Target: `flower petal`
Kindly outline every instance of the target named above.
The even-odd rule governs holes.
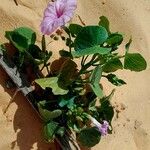
[[[52,32],[54,32],[58,27],[63,26],[73,17],[74,11],[76,9],[77,5],[77,0],[56,0],[56,1],[52,3],[53,2],[50,2],[44,12],[44,16],[41,24],[41,31],[43,34],[47,34],[48,35],[52,34]]]
[[[104,120],[103,123],[99,129],[101,133],[102,136],[104,136],[108,134],[109,123],[108,122]]]

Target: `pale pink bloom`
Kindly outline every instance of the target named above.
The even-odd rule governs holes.
[[[41,32],[44,34],[49,35],[51,34],[58,28],[65,25],[73,16],[75,10],[77,6],[77,0],[57,0],[54,2],[50,2],[45,10],[43,19],[41,25]]]
[[[108,130],[109,126],[108,122],[104,120],[103,122],[104,123],[100,125],[102,126],[98,129],[100,130],[102,136],[107,135],[108,134]]]
[[[89,118],[94,125],[98,128],[102,136],[109,134],[108,133],[109,123],[108,122],[104,120],[103,123],[104,124],[101,124],[94,118],[90,116]]]

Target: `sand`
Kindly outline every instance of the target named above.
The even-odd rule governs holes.
[[[120,113],[113,118],[113,128],[114,126],[113,134],[102,138],[100,144],[96,145],[92,150],[149,150],[150,148],[150,90],[149,86],[150,82],[150,71],[149,67],[150,61],[150,35],[149,37],[150,29],[149,27],[150,23],[150,1],[148,0],[78,0],[78,8],[73,21],[78,23],[80,22],[77,15],[80,15],[83,20],[87,25],[97,23],[99,16],[104,15],[108,17],[111,23],[111,27],[112,31],[119,31],[125,33],[125,43],[132,35],[133,42],[131,47],[131,51],[136,51],[141,53],[146,59],[148,63],[148,67],[146,71],[138,73],[127,71],[120,71],[116,73],[121,77],[124,78],[127,83],[127,85],[117,88],[114,96],[112,102]],[[10,106],[5,115],[4,111],[7,105],[13,96],[15,90],[6,90],[5,82],[8,78],[4,71],[0,67],[0,133],[1,137],[0,142],[0,150],[12,150],[10,149],[19,150],[55,150],[54,146],[43,142],[40,131],[42,127],[41,122],[37,115],[21,93],[17,93],[12,104]],[[48,1],[49,0],[17,0],[19,5],[17,7],[13,0],[0,0],[0,43],[6,42],[4,35],[5,30],[10,30],[20,26],[28,26],[34,29],[38,34],[38,42],[41,38],[39,27],[43,11]],[[62,42],[54,42],[47,46],[54,52],[63,46]],[[105,84],[106,93],[110,91],[110,88],[114,88],[109,84]],[[58,57],[55,52],[53,58]],[[124,51],[123,47],[119,50]]]

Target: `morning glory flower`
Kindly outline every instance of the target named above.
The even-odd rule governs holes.
[[[73,16],[75,10],[77,6],[77,0],[57,0],[54,2],[50,2],[44,12],[44,16],[40,26],[41,26],[41,32],[45,35],[49,35],[51,34],[58,28],[65,25],[68,21],[70,21]]]
[[[101,133],[102,137],[103,136],[108,134],[109,123],[108,122],[104,120],[103,123],[102,125],[101,123],[101,127],[99,129]]]
[[[94,125],[98,128],[102,136],[104,136],[108,134],[109,123],[108,122],[104,120],[102,124],[100,123],[94,118],[90,116],[89,118]]]

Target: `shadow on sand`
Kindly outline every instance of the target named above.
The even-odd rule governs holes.
[[[17,136],[16,140],[12,141],[12,143],[10,143],[11,147],[11,149],[16,149],[16,146],[19,147],[19,150],[29,150],[33,149],[40,150],[56,150],[55,144],[49,144],[43,141],[41,133],[42,129],[42,124],[40,119],[36,113],[26,99],[22,94],[21,92],[17,92],[15,96],[14,95],[14,94],[16,90],[15,88],[13,89],[7,89],[6,86],[5,82],[9,79],[8,75],[6,74],[4,70],[0,67],[0,84],[8,94],[12,97],[13,97],[13,103],[16,103],[17,107],[13,120],[13,127],[16,134],[17,132]]]

